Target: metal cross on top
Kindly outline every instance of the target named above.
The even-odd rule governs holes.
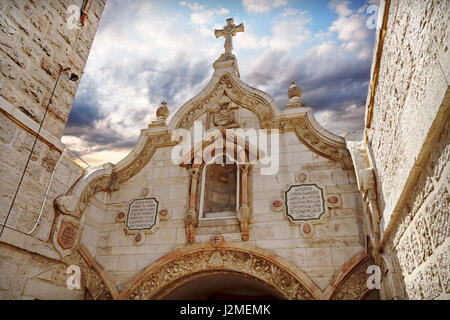
[[[237,32],[244,32],[244,24],[242,23],[237,26],[234,23],[234,19],[232,18],[228,18],[230,19],[226,19],[227,25],[223,27],[224,28],[220,30],[216,29],[215,32],[215,37],[218,38],[222,36],[225,37],[225,42],[224,46],[225,50],[225,56],[233,56],[232,53],[232,37],[236,35]]]

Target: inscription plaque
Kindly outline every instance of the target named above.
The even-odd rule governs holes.
[[[285,191],[285,195],[286,215],[293,221],[299,221],[320,220],[322,216],[326,211],[323,192],[323,189],[315,184],[302,184],[300,185],[292,185]]]
[[[62,220],[57,239],[61,247],[65,250],[72,248],[75,242],[77,234],[77,230],[75,226],[74,226],[69,222]]]
[[[131,202],[129,206],[126,224],[127,230],[150,230],[156,223],[157,219],[158,205],[158,201],[154,198],[146,198],[142,199],[136,199]]]

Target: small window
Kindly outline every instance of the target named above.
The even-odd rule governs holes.
[[[223,218],[236,217],[239,206],[239,167],[234,160],[225,155],[218,155],[211,161],[204,166],[202,170],[202,176],[200,208],[200,219],[219,219]]]

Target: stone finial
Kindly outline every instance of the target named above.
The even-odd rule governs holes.
[[[301,97],[302,97],[302,91],[300,87],[296,85],[295,81],[292,81],[291,84],[290,88],[288,90],[288,94],[289,102],[286,106],[286,108],[304,107],[306,106],[304,102]]]
[[[302,91],[301,88],[296,85],[295,81],[292,81],[291,84],[290,88],[288,90],[288,95],[289,99],[294,99],[292,98],[297,97],[301,99],[302,95]]]
[[[166,121],[169,116],[169,110],[165,101],[163,101],[160,106],[156,111],[157,120],[160,121]]]

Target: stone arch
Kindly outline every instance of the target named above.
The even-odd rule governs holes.
[[[373,264],[373,259],[364,251],[362,251],[347,262],[331,282],[324,295],[326,299],[335,300],[362,300],[372,291],[367,288],[367,282],[368,275],[366,271],[369,265]]]
[[[161,258],[138,274],[124,289],[120,294],[119,299],[160,299],[172,290],[182,284],[197,277],[215,273],[232,273],[239,274],[256,279],[275,289],[283,296],[290,300],[323,299],[323,294],[313,281],[294,265],[280,257],[264,249],[239,242],[231,242],[223,244],[217,248],[208,243],[195,244],[175,251]]]

